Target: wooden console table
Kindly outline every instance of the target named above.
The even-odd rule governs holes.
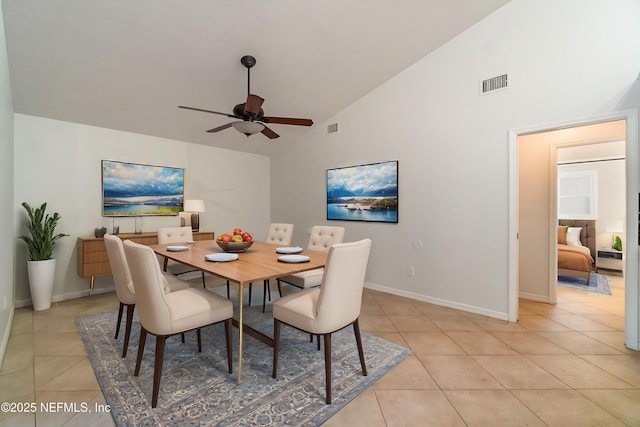
[[[106,276],[111,275],[111,271],[108,256],[103,238],[89,237],[79,237],[77,240],[77,272],[83,278],[90,278],[90,296],[93,293],[95,278],[99,276]],[[157,232],[136,234],[134,233],[122,233],[117,236],[124,240],[131,240],[137,243],[147,245],[153,245],[158,244]],[[201,231],[192,233],[194,241],[209,240],[214,240],[214,232],[208,232]]]

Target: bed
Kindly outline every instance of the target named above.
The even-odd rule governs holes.
[[[596,233],[594,220],[560,220],[558,228],[558,275],[583,278],[589,283],[591,272],[594,268],[596,253]]]

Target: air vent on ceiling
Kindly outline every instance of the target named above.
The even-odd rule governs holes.
[[[481,81],[481,94],[485,94],[500,90],[508,89],[508,84],[507,73],[502,75],[498,76]]]
[[[334,123],[327,126],[327,133],[334,133],[338,132],[338,123]]]

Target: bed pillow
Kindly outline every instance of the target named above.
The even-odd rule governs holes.
[[[566,237],[567,245],[572,246],[578,247],[582,247],[583,246],[580,240],[580,235],[582,228],[580,227],[568,227]]]
[[[566,245],[567,243],[567,232],[568,226],[558,226],[558,244],[562,244]]]

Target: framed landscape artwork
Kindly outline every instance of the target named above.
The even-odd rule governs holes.
[[[385,162],[330,169],[327,170],[327,220],[363,221],[397,223],[398,219],[398,161],[389,161]]]
[[[107,160],[102,160],[102,186],[103,200],[102,215],[111,217],[126,216],[176,215],[183,210],[184,194],[184,169],[171,167],[147,165]]]

